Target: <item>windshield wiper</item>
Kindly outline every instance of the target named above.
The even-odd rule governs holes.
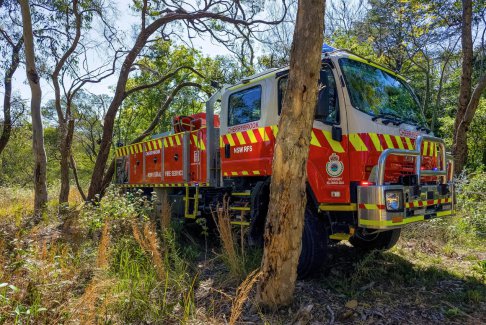
[[[404,121],[399,115],[392,113],[379,113],[379,114],[372,117],[372,121],[376,121],[377,119],[381,119],[384,124],[386,125],[390,123],[392,123],[396,126],[401,125],[399,124],[405,123],[405,119]]]

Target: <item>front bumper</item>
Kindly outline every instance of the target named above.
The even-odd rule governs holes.
[[[451,216],[455,214],[454,201],[454,188],[452,183],[448,185],[449,193],[441,195],[437,185],[406,186],[398,185],[389,185],[358,187],[358,225],[363,228],[378,229],[394,229],[410,223],[446,216]],[[401,203],[397,210],[393,210],[387,209],[385,193],[389,191],[401,193],[402,197]]]
[[[452,180],[453,162],[452,158],[445,153],[445,144],[443,140],[432,136],[420,135],[415,142],[415,150],[393,149],[387,149],[382,152],[378,160],[376,171],[376,186],[359,186],[357,192],[358,214],[358,225],[363,228],[380,229],[389,229],[398,228],[406,224],[454,214],[454,185]],[[384,178],[387,158],[392,155],[413,158],[415,162],[414,175],[409,175],[406,185],[384,184]],[[426,142],[434,144],[438,147],[438,167],[431,170],[424,170],[422,163],[422,144]],[[437,185],[422,184],[422,177],[436,177]],[[386,196],[387,192],[395,194],[389,196],[389,200],[387,205]]]

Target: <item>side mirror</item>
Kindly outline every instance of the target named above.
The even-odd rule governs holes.
[[[336,141],[341,142],[342,140],[342,128],[338,126],[332,126],[332,139]]]

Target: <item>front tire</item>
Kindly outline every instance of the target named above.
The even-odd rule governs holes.
[[[363,234],[358,232],[353,236],[348,241],[356,248],[367,251],[376,250],[385,250],[390,249],[395,246],[400,236],[401,228],[397,228],[399,229],[395,229],[377,233],[375,234]]]
[[[326,228],[324,224],[310,208],[306,208],[304,226],[302,237],[302,247],[297,270],[298,278],[301,279],[308,277],[317,271],[323,266],[327,259],[328,236]]]

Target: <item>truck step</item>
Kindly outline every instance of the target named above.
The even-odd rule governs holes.
[[[251,208],[250,207],[238,206],[233,206],[229,207],[229,210],[236,211],[250,211]]]
[[[334,233],[329,236],[329,239],[338,240],[349,240],[349,239],[351,236],[351,234],[345,233]]]
[[[235,192],[231,193],[231,196],[250,196],[251,194],[251,192],[249,191],[246,191],[242,192]]]

